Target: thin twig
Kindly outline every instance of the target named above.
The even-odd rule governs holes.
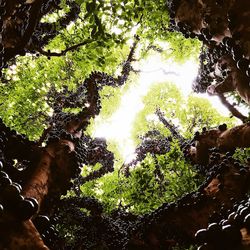
[[[95,40],[89,39],[86,40],[78,44],[72,46],[64,50],[59,53],[55,52],[45,51],[43,49],[39,48],[36,50],[40,53],[46,56],[64,56],[68,51],[72,51],[75,50],[80,47],[90,43],[94,41]]]

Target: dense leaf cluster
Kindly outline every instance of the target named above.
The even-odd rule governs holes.
[[[144,99],[144,107],[137,117],[134,135],[139,143],[135,151],[135,160],[122,166],[115,165],[115,158],[104,139],[93,138],[86,134],[87,126],[101,111],[101,100],[100,91],[105,87],[121,87],[128,81],[130,72],[137,72],[133,67],[133,62],[145,56],[152,49],[162,53],[163,57],[181,61],[197,52],[199,44],[196,38],[204,43],[200,57],[200,70],[193,89],[203,93],[212,81],[219,83],[229,80],[238,80],[249,83],[249,60],[242,41],[242,34],[236,33],[237,19],[232,12],[227,11],[226,1],[209,2],[212,12],[220,13],[219,17],[211,18],[210,14],[201,12],[205,27],[197,28],[196,16],[181,20],[180,9],[190,6],[194,9],[199,2],[191,1],[185,5],[180,0],[166,1],[143,1],[139,0],[123,1],[77,0],[15,1],[0,0],[0,28],[1,32],[0,55],[1,82],[0,91],[0,116],[4,119],[0,123],[0,171],[0,197],[0,231],[2,236],[4,224],[10,222],[16,225],[28,225],[38,231],[45,244],[52,249],[171,249],[178,244],[189,245],[194,243],[194,233],[202,224],[210,223],[207,228],[196,233],[197,242],[201,248],[221,249],[241,246],[242,235],[239,230],[249,230],[249,200],[243,200],[249,180],[249,168],[246,156],[239,152],[233,157],[228,153],[214,149],[207,150],[207,164],[192,167],[183,151],[198,146],[200,134],[196,133],[193,140],[189,140],[197,129],[203,129],[203,135],[223,118],[210,107],[206,101],[190,96],[185,101],[177,88],[170,84],[153,86]],[[233,35],[217,43],[212,38],[218,34],[225,22],[221,22],[224,17],[228,17],[226,25]],[[39,199],[21,196],[27,186]],[[33,143],[7,125],[32,138]],[[8,244],[7,233],[0,247]],[[168,41],[167,49],[160,43]],[[228,104],[234,116],[236,111]],[[227,130],[220,126],[218,130],[222,132]],[[128,43],[133,44],[128,53]],[[241,163],[233,158],[240,159]],[[159,107],[165,112],[160,112]]]

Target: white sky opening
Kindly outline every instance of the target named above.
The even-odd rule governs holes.
[[[137,114],[143,107],[142,99],[148,92],[152,84],[162,82],[171,82],[178,87],[185,98],[192,92],[192,84],[198,73],[198,63],[194,60],[189,60],[182,64],[178,64],[169,59],[163,61],[160,55],[158,54],[149,57],[141,62],[139,68],[141,71],[139,77],[137,86],[131,86],[122,97],[120,106],[116,112],[106,121],[94,129],[93,134],[94,137],[103,137],[108,140],[111,139],[118,143],[118,148],[124,160],[127,161],[134,157],[135,146],[131,137],[131,133],[133,122]],[[231,113],[222,105],[218,97],[205,94],[196,94],[200,97],[208,99],[213,106],[223,115],[226,116]]]

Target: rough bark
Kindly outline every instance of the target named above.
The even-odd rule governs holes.
[[[250,95],[249,78],[241,70],[237,68],[236,63],[229,55],[221,57],[217,63],[219,65],[226,65],[230,73],[228,75],[224,81],[215,85],[210,85],[207,90],[208,93],[212,95],[218,95],[229,92],[236,91],[242,98],[246,103],[250,104]]]
[[[225,210],[230,209],[235,201],[240,200],[244,197],[245,193],[249,187],[249,181],[250,173],[249,166],[244,174],[240,173],[239,169],[232,162],[227,164],[228,170],[225,172],[219,170],[220,166],[215,169],[215,173],[210,176],[208,181],[201,186],[198,192],[193,193],[183,197],[175,203],[165,204],[154,212],[142,219],[141,224],[137,230],[133,234],[133,236],[130,242],[130,249],[152,249],[167,249],[176,242],[190,242],[194,243],[195,232],[201,228],[206,228],[209,222],[210,216],[221,211],[221,209]],[[215,176],[219,173],[221,175],[219,179]],[[223,188],[219,185],[223,183]]]
[[[230,73],[226,79],[221,83],[209,86],[208,91],[211,94],[220,94],[230,91],[236,91],[244,101],[250,104],[249,73],[246,73],[249,67],[249,61],[248,61],[250,53],[250,33],[249,29],[250,15],[250,10],[248,0],[241,0],[237,1],[233,0],[228,0],[218,1],[212,0],[208,1],[198,0],[192,1],[180,0],[175,12],[175,20],[180,29],[181,32],[192,32],[210,48],[222,49],[227,55],[219,59],[217,64],[215,59],[213,67],[226,63]],[[239,69],[236,65],[242,59],[246,61],[245,64],[248,64]],[[237,55],[233,59],[231,51],[235,50]],[[224,38],[229,39],[230,43],[225,43]],[[212,77],[216,83],[216,76]],[[208,75],[208,72],[202,72],[205,73]]]
[[[35,0],[27,4],[31,7],[25,14],[25,18],[18,17],[14,19],[10,16],[14,15],[16,10],[21,4],[17,1],[7,1],[6,8],[6,13],[3,18],[3,27],[4,27],[2,36],[3,38],[2,43],[5,49],[5,60],[7,61],[23,50],[29,41],[30,38],[42,16],[40,13],[40,11],[43,1],[39,0]],[[26,21],[28,25],[24,24],[22,25],[26,26],[26,29],[20,27],[20,22],[21,24]],[[16,31],[17,27],[19,27],[19,32]]]
[[[220,179],[213,175],[208,182],[202,186],[198,192],[182,199],[173,205],[164,205],[148,216],[144,217],[138,229],[134,233],[130,244],[137,249],[154,249],[167,248],[173,243],[166,233],[165,229],[176,232],[176,235],[184,235],[187,240],[193,240],[196,230],[207,225],[209,216],[215,211],[219,211],[223,202],[225,208],[230,208],[233,204],[231,198],[241,199],[249,186],[249,167],[243,174],[230,162],[229,169]],[[249,41],[250,37],[249,24],[249,0],[224,0],[220,6],[214,1],[194,0],[196,1],[181,0],[176,13],[175,21],[187,23],[193,32],[200,35],[200,29],[209,27],[213,40],[218,45],[225,36],[232,36],[238,32],[241,36],[239,43],[243,50],[245,58],[249,58]],[[74,150],[74,143],[68,140],[61,140],[53,144],[49,144],[42,154],[40,161],[23,190],[23,195],[27,197],[35,197],[41,206],[45,197],[52,191],[60,193],[60,189],[70,181],[70,170],[71,164],[69,156]],[[20,34],[16,33],[15,26],[23,21],[19,18],[11,20],[10,16],[15,12],[18,1],[7,1],[6,12],[3,18],[4,28],[2,43],[5,49],[4,54],[5,62],[22,51],[29,42],[37,24],[41,17],[40,12],[42,0],[25,1],[30,6],[28,26]],[[206,131],[198,137],[194,149],[194,160],[199,163],[209,163],[209,148],[216,147],[222,152],[230,151],[237,147],[250,147],[250,124],[246,123],[231,129]],[[47,249],[31,220],[17,222],[10,218],[5,218],[6,220],[0,221],[0,232],[3,239],[1,247],[8,249]],[[237,67],[231,56],[222,58],[219,64],[226,62],[231,72],[228,78],[221,84],[214,86],[215,92],[222,93],[235,89],[246,102],[250,103],[249,79]],[[88,100],[91,109],[84,109],[77,119],[67,125],[66,130],[77,138],[81,136],[80,129],[85,128],[89,118],[98,113],[97,87],[88,83],[90,93]],[[229,11],[231,19],[236,18],[229,30],[228,17]],[[52,172],[57,172],[58,178],[54,179]],[[209,25],[205,19],[206,15],[210,17]],[[219,184],[223,184],[223,189],[219,188]]]
[[[44,243],[41,237],[31,220],[23,221],[24,222],[9,220],[5,220],[4,222],[0,222],[0,232],[1,238],[0,245],[0,249],[7,250],[15,250],[19,249],[30,250],[34,249],[41,250],[47,250],[49,249]]]
[[[202,134],[196,136],[196,140],[195,147],[190,146],[189,151],[192,160],[197,163],[203,164],[207,164],[209,160],[209,149],[216,147],[222,152],[232,151],[236,148],[245,148],[250,147],[250,123],[246,123],[241,125],[233,127],[234,128],[222,130],[218,129],[210,130],[202,132]]]
[[[26,197],[31,197],[36,198],[38,202],[40,207],[42,202],[44,198],[48,193],[49,183],[50,183],[51,165],[53,159],[51,155],[45,150],[42,155],[40,161],[35,170],[33,174],[24,187],[23,190],[22,194]]]
[[[63,189],[68,186],[70,181],[71,175],[71,163],[69,159],[69,155],[74,149],[74,145],[71,141],[61,140],[59,142],[47,146],[47,147],[42,154],[40,160],[33,173],[25,185],[23,189],[22,195],[25,197],[31,197],[36,198],[39,204],[39,209],[40,209],[44,200],[49,193],[55,193],[60,194]],[[9,231],[3,233],[6,242],[5,248],[10,250],[21,249],[47,249],[42,240],[39,233],[34,226],[31,220],[24,221],[20,223],[19,221],[13,221],[6,220],[11,226]],[[0,230],[4,230],[4,224],[1,224]],[[53,171],[57,173],[56,179],[53,173]]]

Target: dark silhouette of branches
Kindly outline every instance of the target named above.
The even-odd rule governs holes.
[[[82,42],[75,45],[71,46],[64,50],[59,53],[55,52],[51,52],[50,50],[46,51],[45,51],[40,48],[37,49],[37,51],[41,54],[49,57],[54,56],[62,56],[66,55],[66,53],[70,51],[74,51],[82,46],[87,45],[85,44],[89,44],[95,40],[90,39],[86,39],[86,40]]]

